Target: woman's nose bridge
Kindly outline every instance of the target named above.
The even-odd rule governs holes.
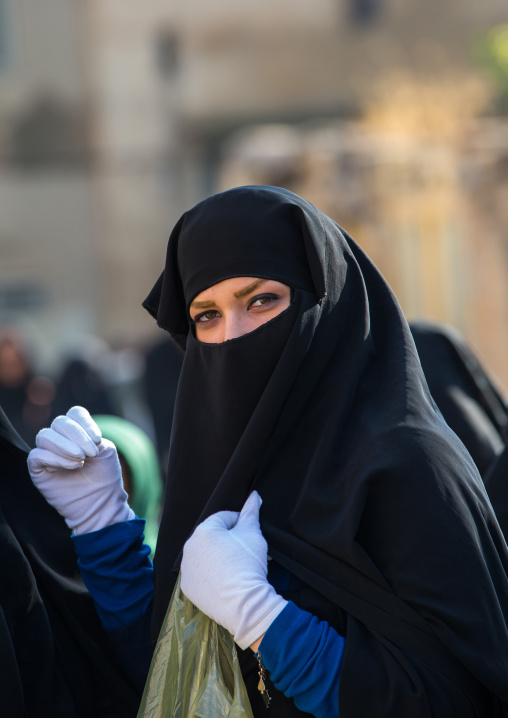
[[[223,341],[236,338],[243,335],[249,331],[247,324],[247,317],[244,312],[233,309],[224,313],[224,336]]]

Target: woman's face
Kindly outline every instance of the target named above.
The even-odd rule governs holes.
[[[289,307],[291,298],[291,288],[281,282],[253,277],[234,277],[220,282],[198,294],[190,305],[190,315],[195,327],[197,340],[207,343],[220,343],[247,334],[276,316]]]

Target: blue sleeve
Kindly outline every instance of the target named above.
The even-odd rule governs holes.
[[[149,611],[153,596],[153,567],[150,557],[150,547],[143,543],[145,520],[137,518],[126,522],[118,523],[90,533],[72,536],[78,558],[78,565],[85,584],[93,598],[99,618],[107,631],[116,631],[136,621]]]
[[[270,674],[270,678],[278,690],[292,698],[299,709],[310,714],[316,718],[339,718],[339,682],[345,643],[345,639],[324,621],[320,621],[313,615],[289,602],[280,614],[271,624],[261,642],[259,649],[263,664]]]

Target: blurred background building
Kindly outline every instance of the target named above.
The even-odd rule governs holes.
[[[35,374],[55,379],[68,359],[83,352],[117,390],[115,410],[140,424],[148,423],[138,391],[144,353],[161,335],[140,305],[162,268],[168,233],[182,212],[212,192],[247,183],[277,184],[300,193],[337,220],[364,246],[391,284],[408,318],[446,322],[460,330],[501,385],[508,386],[508,36],[506,0],[293,0],[172,0],[44,0],[0,0],[0,328],[19,333]],[[42,402],[54,401],[48,384]]]

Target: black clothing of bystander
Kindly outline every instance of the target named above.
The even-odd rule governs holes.
[[[0,595],[0,715],[11,718],[134,718],[140,698],[124,676],[96,614],[92,599],[81,579],[69,530],[63,519],[45,500],[32,483],[27,468],[28,448],[13,428],[2,409],[0,409],[0,441],[1,463],[0,496],[0,560],[1,568]]]
[[[508,428],[508,407],[501,393],[457,330],[451,327],[426,321],[412,321],[410,327],[430,391],[446,421],[463,442],[474,460],[482,476],[486,473],[489,467],[503,449]]]

